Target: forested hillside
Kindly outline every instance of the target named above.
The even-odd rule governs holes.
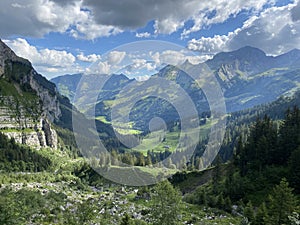
[[[211,182],[198,188],[185,196],[186,201],[194,204],[207,205],[211,207],[217,207],[221,209],[231,211],[231,204],[237,205],[237,210],[253,224],[272,224],[276,225],[285,224],[293,224],[289,218],[295,212],[299,211],[300,175],[300,111],[298,107],[287,110],[284,120],[279,125],[267,115],[257,119],[251,127],[249,136],[245,137],[241,134],[234,149],[234,157],[227,163],[222,165],[218,159],[212,173],[212,178]],[[179,181],[178,186],[182,187]]]

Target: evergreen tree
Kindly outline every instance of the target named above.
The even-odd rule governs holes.
[[[153,197],[152,212],[151,214],[152,216],[153,225],[175,225],[179,224],[178,219],[179,214],[180,216],[180,211],[179,206],[181,201],[181,197],[178,190],[173,187],[170,182],[166,181],[165,181],[158,184],[157,185],[155,189],[155,193]]]
[[[218,189],[219,183],[221,180],[221,157],[218,155],[216,159],[216,165],[214,169],[213,170],[212,178],[213,186],[213,190],[214,194],[217,194],[218,193]]]
[[[279,135],[279,146],[276,153],[274,156],[277,160],[278,165],[279,164],[286,164],[292,152],[300,146],[300,111],[298,107],[296,107],[292,110],[288,110],[286,113],[286,116],[283,124],[280,128]]]
[[[300,145],[292,154],[290,158],[290,181],[291,185],[295,190],[295,192],[300,194]]]
[[[255,220],[255,214],[253,206],[251,202],[252,201],[249,201],[244,209],[244,215],[247,219],[248,218],[249,221],[252,222]]]
[[[263,202],[259,207],[257,210],[255,218],[255,222],[254,220],[253,225],[262,225],[266,224],[266,222],[268,219],[268,213],[265,202]]]
[[[273,192],[269,197],[268,216],[269,214],[268,223],[269,223],[273,225],[277,225],[288,224],[289,222],[288,216],[292,214],[295,210],[297,206],[297,201],[296,197],[292,194],[293,189],[289,187],[289,185],[286,179],[282,179],[282,180],[279,185],[275,186],[273,190]]]

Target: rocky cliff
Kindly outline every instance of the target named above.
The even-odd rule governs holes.
[[[7,46],[0,40],[0,130],[9,137],[14,139],[19,143],[37,147],[37,148],[46,147],[57,148],[57,135],[54,129],[52,129],[51,124],[53,121],[58,120],[61,115],[60,104],[58,98],[58,94],[54,85],[36,72],[29,61],[18,56]]]

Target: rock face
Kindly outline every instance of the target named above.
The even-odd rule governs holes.
[[[57,148],[57,135],[54,129],[52,129],[51,124],[54,120],[58,120],[61,115],[60,105],[55,85],[48,81],[34,70],[31,64],[28,60],[19,57],[0,40],[0,130],[10,138],[14,138],[16,142],[39,148],[44,147]]]
[[[42,103],[42,111],[47,118],[52,122],[56,119],[58,119],[61,115],[60,105],[56,94],[56,88],[54,87],[52,91],[53,93],[46,88],[41,85],[35,78],[36,78],[41,75],[38,75],[35,70],[34,71],[33,69],[29,75],[24,77],[22,82],[30,84],[31,88],[36,91],[36,92]],[[39,77],[42,79],[44,78]]]
[[[51,123],[47,118],[40,115],[33,115],[32,117],[26,116],[25,110],[19,108],[19,111],[15,111],[11,106],[13,105],[13,99],[9,97],[9,100],[4,101],[5,97],[2,96],[1,99],[2,103],[5,102],[9,102],[11,103],[10,107],[4,105],[0,106],[0,130],[10,138],[14,138],[17,143],[24,144],[34,147],[38,148],[45,147],[57,148],[57,135],[55,131],[51,127]]]

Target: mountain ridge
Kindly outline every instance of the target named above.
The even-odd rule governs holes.
[[[269,56],[260,49],[248,46],[242,48],[231,52],[224,52],[216,54],[212,59],[206,61],[205,64],[211,69],[218,81],[223,92],[228,112],[233,112],[249,108],[261,104],[272,102],[282,95],[287,95],[299,89],[300,85],[300,50],[296,49],[290,51],[280,56]],[[199,87],[195,86],[189,76],[174,66],[167,65],[152,77],[158,76],[165,79],[174,81],[186,91],[193,100],[198,109],[202,108],[199,112],[200,115],[209,109],[204,105],[205,97]],[[96,116],[106,116],[109,121],[109,108],[111,103],[118,97],[118,93],[124,86],[118,85],[115,90],[105,90],[105,92],[100,92],[96,109]],[[135,118],[135,123],[139,119],[154,115],[161,116],[154,113],[159,111],[163,114],[168,113],[172,114],[169,107],[162,106],[159,108],[151,107],[152,103],[148,102],[150,104],[142,103],[136,109],[132,111],[132,118]],[[71,76],[67,77],[72,80]],[[56,85],[60,85],[58,82]]]

